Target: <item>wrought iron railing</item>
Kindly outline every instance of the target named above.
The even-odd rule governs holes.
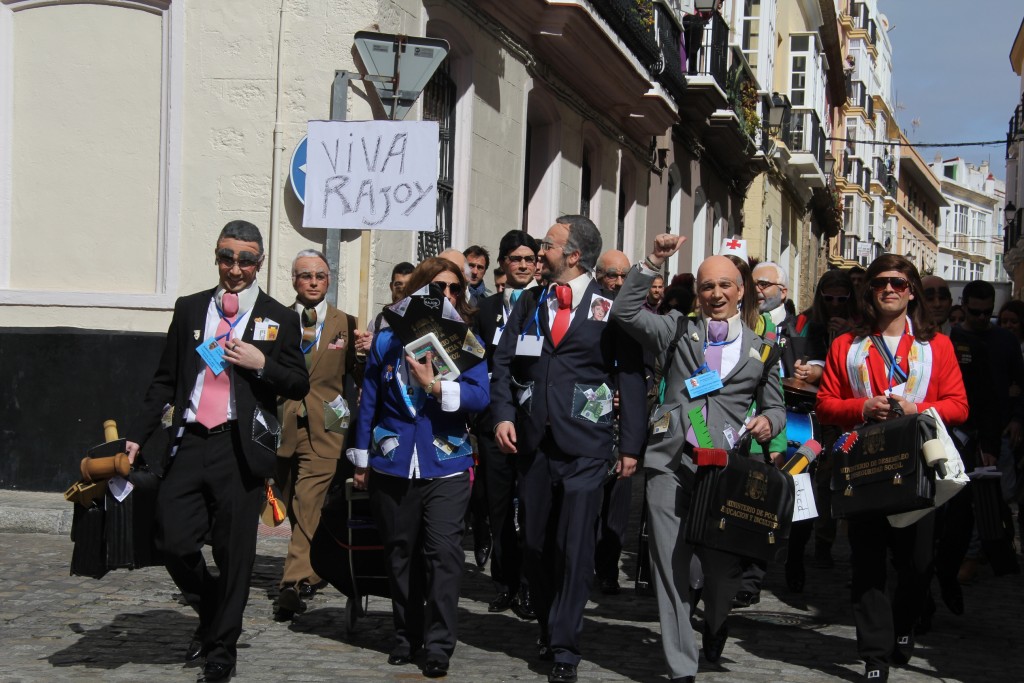
[[[658,63],[661,53],[655,34],[654,3],[647,4],[639,3],[635,0],[591,0],[596,9],[645,67],[650,68]]]
[[[1022,103],[1016,107],[1013,115],[1009,120],[1007,136],[1006,151],[1006,158],[1009,159],[1011,155],[1011,148],[1015,142],[1024,142],[1024,94],[1022,94]],[[1022,159],[1018,159],[1018,164],[1022,163]]]
[[[685,95],[686,83],[682,56],[681,31],[678,25],[669,15],[669,10],[659,3],[655,4],[657,32],[660,55],[656,77],[677,103],[681,104]]]
[[[718,13],[714,13],[706,22],[693,14],[684,18],[688,61],[687,75],[711,75],[724,92],[727,88],[726,78],[729,66],[728,26]]]

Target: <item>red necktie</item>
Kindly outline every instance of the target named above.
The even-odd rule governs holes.
[[[230,390],[230,374],[228,368],[216,376],[207,364],[205,369],[203,385],[197,410],[196,421],[208,428],[212,428],[224,423],[227,419]],[[238,312],[238,297],[236,293],[224,292],[222,299],[222,306],[223,314],[217,327],[216,336],[222,338],[218,339],[218,344],[223,348],[227,340],[231,325]]]
[[[562,340],[569,326],[572,300],[572,291],[570,286],[566,285],[555,285],[555,292],[558,303],[558,309],[551,328],[551,336],[553,344],[557,347]]]

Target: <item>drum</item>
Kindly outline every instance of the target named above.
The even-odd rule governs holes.
[[[786,456],[787,460],[795,454],[796,450],[808,440],[812,439],[821,442],[821,429],[814,412],[800,412],[787,410],[787,421],[786,426],[787,448]]]
[[[788,409],[793,410],[797,412],[808,413],[814,410],[818,387],[794,378],[783,378],[781,381],[783,386],[785,403]]]

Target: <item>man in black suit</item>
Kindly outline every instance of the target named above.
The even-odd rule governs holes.
[[[489,516],[494,537],[491,558],[491,575],[498,593],[487,609],[494,614],[511,608],[522,619],[536,618],[525,575],[521,571],[522,557],[514,521],[516,489],[516,456],[502,452],[495,441],[493,418],[489,410],[480,415],[475,426],[482,467],[486,472],[484,479]],[[474,320],[475,332],[487,343],[487,362],[492,370],[494,353],[513,308],[523,292],[537,286],[534,278],[538,242],[524,230],[511,230],[499,242],[498,264],[506,278],[504,292],[483,299]]]
[[[496,441],[503,452],[516,454],[524,536],[524,563],[541,628],[540,655],[555,662],[547,680],[553,683],[576,681],[583,613],[593,580],[597,517],[602,503],[602,484],[608,476],[630,477],[635,471],[645,432],[645,387],[640,354],[623,352],[622,333],[609,319],[610,301],[590,274],[601,251],[601,237],[595,225],[584,216],[561,216],[548,231],[539,253],[545,280],[554,285],[526,291],[512,311],[494,357],[491,392]],[[614,418],[612,400],[616,389],[620,392],[621,415],[618,454],[613,437]]]
[[[264,259],[262,235],[253,223],[235,220],[223,227],[214,253],[219,273],[219,286],[177,299],[161,360],[145,398],[140,417],[128,432],[128,455],[133,461],[142,443],[161,425],[170,429],[171,442],[157,504],[158,543],[170,575],[190,605],[197,611],[200,621],[186,652],[186,665],[197,664],[205,654],[206,661],[200,681],[224,681],[232,677],[255,556],[257,521],[264,492],[264,479],[275,475],[277,440],[280,429],[276,419],[277,396],[301,400],[310,388],[301,348],[298,316],[262,292],[254,281]],[[201,549],[208,534],[219,573],[215,579],[207,568]]]

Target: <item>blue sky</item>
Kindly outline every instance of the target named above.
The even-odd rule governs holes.
[[[1009,53],[1024,15],[1024,3],[1019,0],[879,0],[879,11],[888,16],[890,24],[889,38],[892,46],[897,120],[911,142],[947,142],[1004,140],[1009,120],[1019,100],[1020,79],[1010,67]],[[918,148],[921,157],[930,164],[938,150],[946,159],[959,156],[975,164],[988,159],[995,176],[1005,180],[1005,145],[935,149]]]

